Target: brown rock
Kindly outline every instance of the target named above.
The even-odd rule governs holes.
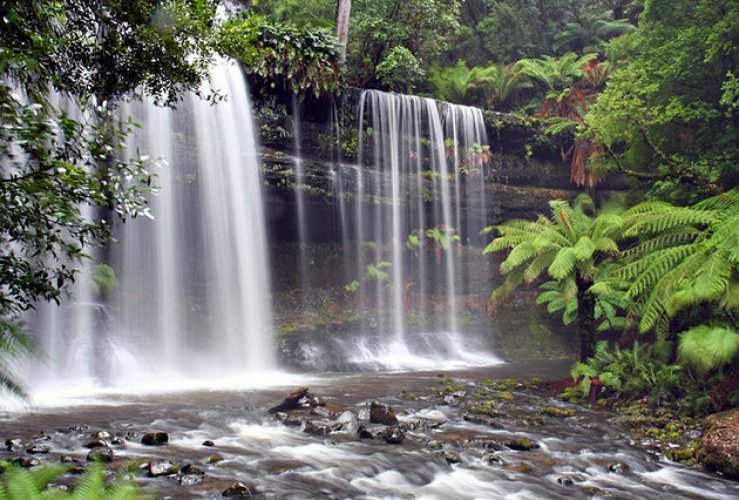
[[[707,468],[719,472],[732,479],[739,479],[739,410],[731,410],[709,416],[705,419],[704,424],[707,429],[694,452],[697,461]]]
[[[372,423],[392,426],[398,424],[398,420],[392,407],[381,404],[377,401],[373,401],[370,406],[370,422]]]

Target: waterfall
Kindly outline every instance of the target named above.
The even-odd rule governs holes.
[[[98,260],[112,266],[119,284],[105,296],[91,292],[90,268],[79,278],[72,297],[61,307],[43,305],[29,322],[43,346],[44,364],[30,369],[31,386],[65,383],[93,387],[127,386],[140,382],[153,388],[168,380],[227,377],[261,373],[274,368],[266,229],[250,104],[243,76],[237,65],[219,61],[211,70],[212,85],[227,97],[215,106],[191,94],[176,110],[158,108],[147,100],[122,106],[123,114],[131,114],[142,127],[129,138],[128,155],[138,150],[155,162],[154,183],[160,187],[149,197],[153,219],[141,218],[115,225],[114,236],[117,241],[97,254]]]
[[[348,179],[354,178],[354,214],[347,217],[348,204],[340,197],[342,219],[356,221],[351,235],[360,250],[355,265],[360,303],[373,305],[375,318],[382,340],[379,346],[361,342],[354,357],[355,361],[392,367],[423,366],[422,362],[409,364],[408,359],[459,360],[480,364],[498,361],[495,357],[477,353],[460,327],[458,301],[467,292],[468,276],[462,272],[462,245],[479,241],[478,234],[486,222],[484,167],[487,142],[482,114],[478,109],[448,104],[441,112],[439,103],[430,99],[365,90],[359,101],[359,166],[343,175]],[[343,234],[345,253],[349,235]]]

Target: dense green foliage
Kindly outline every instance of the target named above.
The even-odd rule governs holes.
[[[605,146],[608,155],[595,158],[611,168],[623,171],[628,169],[651,175],[651,195],[683,202],[694,201],[736,184],[739,155],[736,77],[739,72],[739,14],[733,1],[703,0],[698,2],[654,0],[646,3],[638,31],[614,41],[607,52],[615,65],[606,88],[594,105],[583,131]]]
[[[261,16],[247,15],[227,22],[218,31],[218,47],[221,52],[242,62],[245,70],[255,81],[256,87],[265,90],[273,87],[301,95],[311,92],[318,97],[323,93],[335,94],[339,91],[340,76],[337,63],[338,55],[338,41],[328,30],[320,28],[301,28],[288,25],[272,24]]]

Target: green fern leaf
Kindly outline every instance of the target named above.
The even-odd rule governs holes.
[[[574,271],[576,262],[576,249],[570,247],[560,249],[557,253],[548,269],[549,275],[556,280],[561,281]]]
[[[594,243],[590,238],[586,236],[582,236],[577,242],[574,247],[575,253],[575,257],[578,262],[582,262],[587,260],[591,258],[596,249],[596,245]]]
[[[726,364],[732,361],[739,350],[739,333],[727,327],[713,327],[706,325],[700,325],[680,334],[678,350],[681,359],[702,374]]]

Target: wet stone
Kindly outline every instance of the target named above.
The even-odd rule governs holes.
[[[619,463],[614,463],[609,465],[608,468],[609,472],[620,474],[622,474],[630,469],[629,465],[624,463],[618,462]]]
[[[559,484],[563,486],[571,486],[575,483],[574,482],[571,477],[564,476],[557,478],[558,485]]]
[[[443,450],[440,454],[443,459],[449,464],[458,464],[463,462],[463,461],[459,453],[447,450]]]
[[[363,425],[359,427],[358,433],[360,438],[365,439],[375,439],[380,437],[384,434],[386,430],[386,426],[374,425]]]
[[[304,408],[308,403],[309,388],[306,387],[297,389],[289,393],[282,403],[269,409],[267,413],[274,413],[283,412],[299,408]]]
[[[98,431],[93,434],[94,439],[95,438],[101,440],[105,440],[109,439],[113,436],[110,432],[106,431]]]
[[[86,432],[89,428],[89,426],[85,425],[73,425],[67,429],[71,432]]]
[[[113,450],[108,447],[96,447],[89,452],[87,456],[87,461],[90,462],[98,461],[105,462],[109,462],[113,460],[114,454]]]
[[[191,464],[186,464],[180,468],[180,473],[186,475],[190,474],[199,475],[205,475],[205,471],[201,468]]]
[[[406,436],[404,431],[399,427],[395,426],[387,429],[383,435],[385,442],[389,444],[402,444],[404,441]]]
[[[117,446],[121,447],[125,447],[126,446],[126,442],[123,438],[117,437],[111,441],[111,444]]]
[[[144,434],[141,440],[142,444],[150,446],[159,446],[167,444],[169,440],[168,434],[164,432],[152,432]]]
[[[479,447],[489,450],[500,451],[504,449],[504,446],[499,442],[492,439],[476,439],[468,442],[468,446]]]
[[[314,416],[318,416],[324,418],[329,418],[331,415],[329,411],[324,408],[326,407],[320,406],[316,406],[311,409],[310,414],[310,415]]]
[[[206,460],[207,463],[213,465],[211,464],[216,464],[219,462],[223,461],[224,459],[221,455],[217,454],[216,454],[209,456]]]
[[[23,442],[19,439],[7,439],[5,442],[6,449],[9,451],[14,452],[19,452],[23,450],[24,446]]]
[[[331,421],[325,420],[320,420],[316,421],[307,421],[305,425],[304,432],[315,435],[323,436],[340,429],[342,425]]]
[[[105,447],[109,447],[110,445],[108,442],[102,439],[97,439],[92,441],[85,443],[84,447],[90,449]]]
[[[497,454],[490,454],[485,456],[485,460],[489,465],[498,466],[504,466],[505,464],[504,460]]]
[[[207,447],[214,447],[215,445],[214,441],[210,440],[205,440],[202,444],[202,446]]]
[[[35,444],[26,449],[26,452],[30,454],[44,454],[49,453],[50,449],[50,447],[45,445]]]
[[[464,414],[464,420],[474,424],[487,426],[497,428],[502,428],[502,425],[498,422],[492,417],[488,415],[471,413]]]
[[[377,401],[373,401],[370,406],[370,422],[375,424],[392,425],[398,425],[398,420],[392,407],[381,404]]]
[[[169,461],[163,460],[161,461],[153,461],[149,463],[148,468],[148,475],[151,477],[155,477],[168,476],[177,472],[177,468],[174,463]]]
[[[520,451],[529,451],[540,447],[536,442],[530,439],[526,438],[517,438],[512,440],[511,440],[504,443],[507,447],[513,450]]]
[[[236,482],[222,492],[222,496],[227,497],[247,497],[251,496],[251,492],[249,488],[244,484],[240,482]]]
[[[512,472],[519,473],[525,473],[529,472],[533,470],[533,466],[527,463],[523,462],[515,462],[517,463],[506,464],[506,469]]]
[[[193,474],[187,474],[178,477],[179,484],[183,486],[188,487],[199,485],[203,483],[203,479],[202,476]]]

